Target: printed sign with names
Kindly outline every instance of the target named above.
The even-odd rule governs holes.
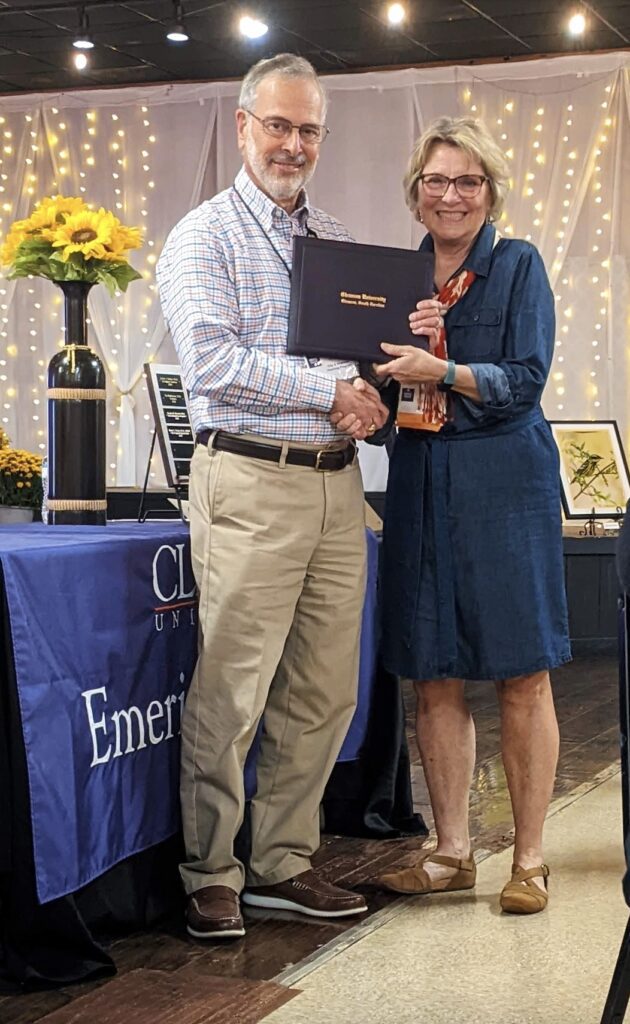
[[[149,363],[145,367],[152,409],[167,480],[171,488],[188,484],[190,460],[194,450],[194,435],[190,419],[186,390],[182,380],[180,367],[176,365],[157,364]]]

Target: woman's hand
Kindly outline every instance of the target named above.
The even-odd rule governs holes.
[[[409,315],[409,323],[412,334],[426,336],[429,342],[431,353],[435,350],[438,342],[440,331],[443,325],[443,318],[446,310],[436,297],[418,302],[416,310]]]
[[[380,376],[385,377],[389,375],[402,384],[414,384],[420,382],[440,383],[444,378],[447,367],[446,362],[436,357],[429,352],[411,345],[395,345],[383,342],[380,347],[389,355],[393,357],[391,361],[376,366],[376,373]]]

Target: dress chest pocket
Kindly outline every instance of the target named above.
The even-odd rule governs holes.
[[[455,359],[459,358],[466,362],[473,362],[478,359],[488,359],[499,358],[501,354],[502,322],[502,310],[495,307],[484,307],[459,314],[455,320],[447,324],[447,333],[449,352]]]

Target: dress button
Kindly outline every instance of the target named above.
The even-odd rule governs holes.
[[[475,323],[479,321],[479,315],[477,314],[475,314],[473,318],[473,320]]]

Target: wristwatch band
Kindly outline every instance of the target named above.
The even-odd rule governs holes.
[[[446,373],[442,381],[438,386],[440,390],[449,390],[455,382],[456,364],[454,360],[450,359],[447,362],[447,368]]]

